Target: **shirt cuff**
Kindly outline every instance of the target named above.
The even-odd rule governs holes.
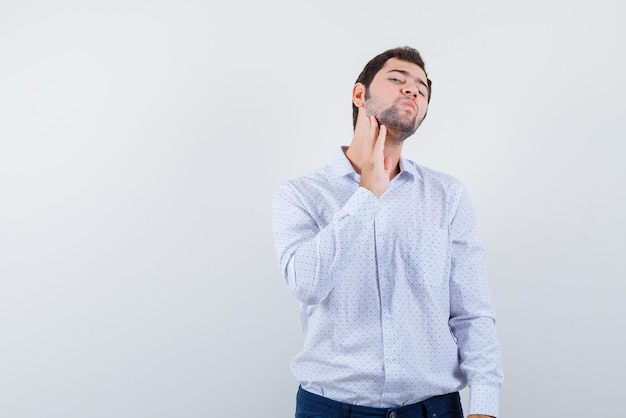
[[[359,187],[346,203],[342,210],[347,215],[358,215],[365,222],[372,221],[380,208],[380,202],[371,191],[363,187]]]
[[[483,414],[498,417],[499,409],[499,389],[496,387],[484,385],[470,385],[469,408],[468,415],[475,414]]]

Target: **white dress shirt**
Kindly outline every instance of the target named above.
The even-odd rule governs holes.
[[[499,391],[502,379],[500,346],[495,333],[495,320],[485,268],[484,253],[474,212],[465,187],[453,177],[418,165],[403,157],[400,161],[400,172],[379,199],[360,185],[360,178],[344,154],[344,149],[339,151],[331,163],[307,175],[289,181],[277,188],[273,200],[273,229],[279,267],[288,286],[301,304],[301,321],[305,339],[303,350],[293,358],[290,368],[305,390],[337,401],[380,408],[401,406],[458,390],[470,384],[469,412],[497,416]]]

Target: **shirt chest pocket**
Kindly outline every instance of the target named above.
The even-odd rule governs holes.
[[[403,270],[406,279],[415,284],[424,284],[434,286],[440,286],[447,282],[448,270],[447,266],[448,254],[448,235],[447,230],[432,228],[412,228],[407,230],[398,243],[397,255],[400,259],[396,260],[398,268]]]

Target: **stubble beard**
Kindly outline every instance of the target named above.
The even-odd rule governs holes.
[[[375,98],[367,97],[366,91],[365,109],[367,116],[376,116],[380,125],[385,125],[387,128],[387,140],[391,140],[398,144],[402,142],[415,133],[423,119],[418,120],[417,112],[413,117],[406,117],[401,114],[403,111],[398,108],[398,103],[402,100],[406,100],[401,98],[397,99],[391,106],[385,109],[381,109],[381,106]]]

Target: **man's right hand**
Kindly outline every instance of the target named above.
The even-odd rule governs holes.
[[[391,167],[392,161],[391,157],[384,156],[384,148],[386,136],[386,127],[383,125],[379,126],[378,122],[375,116],[369,116],[366,121],[367,125],[367,143],[365,147],[361,165],[361,179],[360,186],[369,189],[378,199],[385,192],[389,185],[390,181]]]

